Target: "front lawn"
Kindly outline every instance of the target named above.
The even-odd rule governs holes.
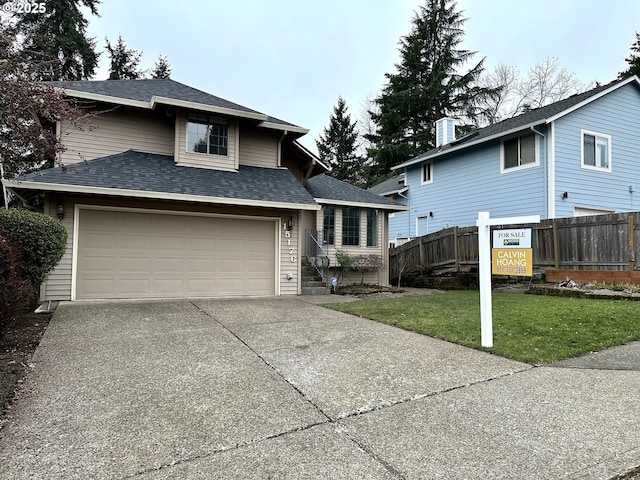
[[[544,364],[640,339],[640,302],[617,300],[596,300],[493,292],[493,320],[494,348],[484,350],[480,345],[479,293],[475,291],[451,291],[445,293],[378,300],[362,300],[351,303],[331,304],[326,307],[460,344],[531,364]]]

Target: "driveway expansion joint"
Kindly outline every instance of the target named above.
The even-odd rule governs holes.
[[[208,312],[201,308],[193,302],[190,302],[193,306],[218,324],[235,338],[258,358],[292,388],[321,415],[325,418],[327,422],[331,421],[331,418],[316,404],[309,398],[297,387],[286,379],[274,366],[234,332]]]
[[[392,465],[388,462],[381,458],[377,455],[368,447],[353,436],[348,433],[340,424],[336,422],[337,431],[345,436],[359,449],[364,452],[374,461],[380,464],[388,473],[401,480],[407,479],[406,475],[399,471]]]

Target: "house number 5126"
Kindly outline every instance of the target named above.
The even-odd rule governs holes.
[[[290,259],[291,263],[296,263],[298,258],[294,255],[295,251],[295,247],[291,247],[291,232],[287,230],[284,231],[284,236],[287,240],[287,246],[289,247],[289,251]]]

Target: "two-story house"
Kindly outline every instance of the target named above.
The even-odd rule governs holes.
[[[452,226],[474,226],[479,211],[487,211],[494,217],[538,214],[544,219],[639,210],[640,206],[640,82],[636,76],[607,84],[472,132],[460,138],[455,138],[454,119],[442,119],[436,124],[437,147],[393,168],[398,172],[404,173],[403,188],[394,192],[406,198],[411,211],[395,213],[390,222],[390,240],[419,236]]]
[[[328,168],[297,141],[308,130],[168,79],[136,80],[84,81],[54,84],[70,98],[80,99],[85,106],[96,113],[91,130],[80,131],[63,121],[56,125],[67,150],[58,159],[60,166],[3,182],[7,188],[26,201],[44,193],[46,213],[61,219],[68,231],[68,245],[64,257],[41,288],[41,300],[194,297],[249,295],[296,295],[302,293],[301,266],[307,235],[315,239],[323,229],[332,235],[331,244],[321,245],[335,267],[335,249],[380,255],[386,267],[369,274],[368,282],[388,284],[387,251],[389,213],[404,208],[391,201],[324,175]]]

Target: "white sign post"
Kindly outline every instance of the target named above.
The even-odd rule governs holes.
[[[478,228],[479,262],[480,309],[481,321],[481,343],[482,347],[493,348],[492,309],[491,284],[491,242],[490,227],[494,225],[504,225],[517,224],[536,223],[540,223],[540,215],[535,215],[489,219],[491,218],[489,212],[479,212],[476,224]]]

